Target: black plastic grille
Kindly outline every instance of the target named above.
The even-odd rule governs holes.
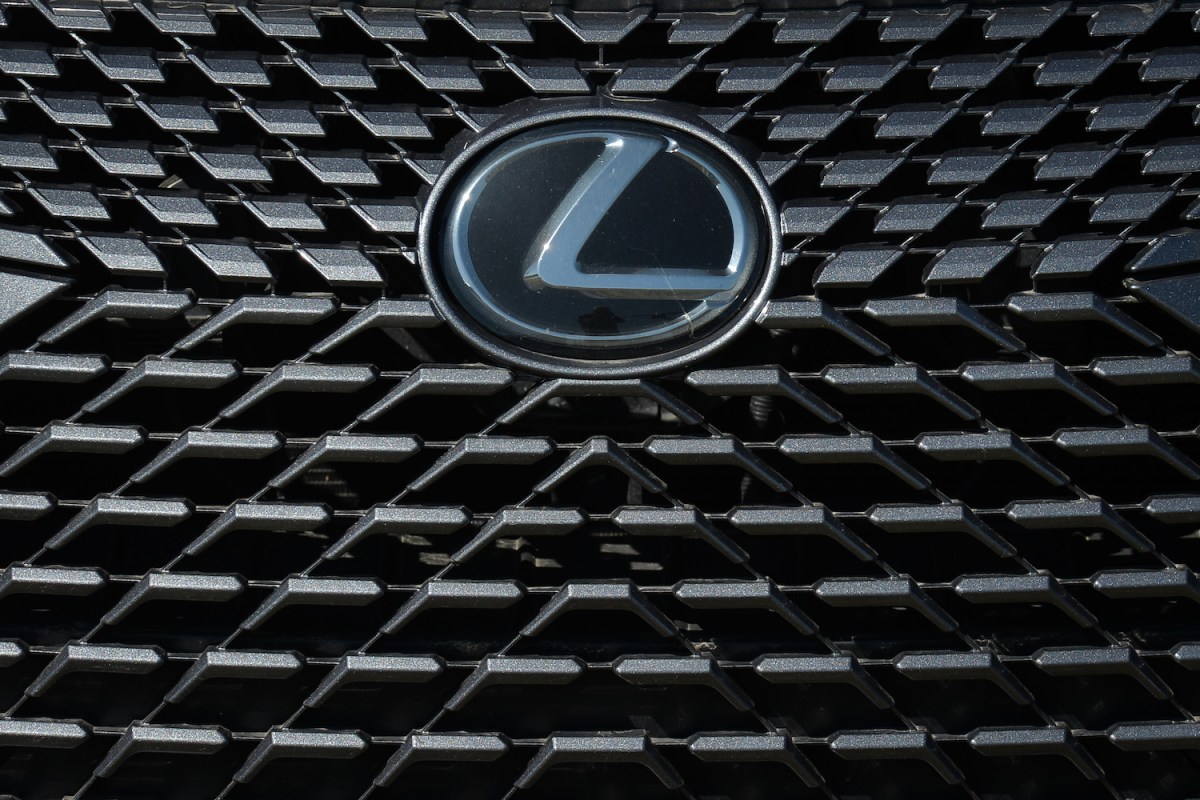
[[[0,5],[0,563],[0,793],[21,798],[510,798],[1043,797],[1192,798],[1200,786],[1199,441],[1200,244],[1197,2],[703,13],[423,10],[126,4],[70,6],[32,1]],[[487,126],[514,100],[596,95],[693,104],[715,128],[755,147],[781,207],[787,257],[774,300],[757,327],[712,360],[663,378],[600,382],[539,378],[484,363],[435,317],[414,262],[419,191],[435,179],[451,138]]]

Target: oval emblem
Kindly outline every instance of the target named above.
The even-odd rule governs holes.
[[[702,130],[669,118],[627,113],[593,116],[595,111],[531,125],[526,121],[483,137],[450,165],[431,196],[421,233],[423,265],[435,303],[447,318],[476,343],[503,360],[544,371],[585,375],[631,374],[675,365],[728,337],[764,300],[777,255],[778,228],[767,190],[754,167],[734,149]]]

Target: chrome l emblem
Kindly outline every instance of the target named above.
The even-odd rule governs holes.
[[[438,311],[468,340],[494,356],[533,369],[588,377],[625,375],[684,363],[713,349],[750,324],[767,301],[780,258],[779,218],[769,188],[755,166],[730,142],[689,121],[635,105],[573,110],[571,105],[547,104],[482,132],[447,164],[426,200],[418,241],[423,277]]]
[[[745,211],[726,181],[703,163],[696,154],[687,152],[672,136],[625,132],[580,132],[557,137],[561,140],[603,140],[604,150],[580,177],[543,226],[526,255],[524,279],[532,289],[547,287],[572,290],[594,297],[653,299],[670,297],[682,299],[704,299],[732,291],[739,282],[740,273],[749,257]],[[652,159],[663,152],[689,161],[712,180],[729,213],[733,234],[728,261],[720,271],[675,264],[581,265],[580,253],[600,223]]]

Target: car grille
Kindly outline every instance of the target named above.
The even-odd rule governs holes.
[[[1200,787],[1199,564],[1200,239],[1197,3],[981,6],[701,12],[427,9],[4,1],[0,95],[0,793],[19,798],[464,798],[557,797],[1186,798]],[[690,104],[714,128],[755,149],[781,209],[786,261],[771,304],[753,329],[713,358],[666,377],[609,381],[543,378],[483,362],[430,308],[415,261],[417,211],[455,136],[488,127],[513,101],[592,95]]]

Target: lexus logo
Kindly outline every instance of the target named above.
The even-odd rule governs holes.
[[[684,152],[672,135],[583,129],[558,135],[556,141],[599,142],[604,148],[564,197],[540,231],[526,257],[525,283],[535,288],[549,287],[576,291],[595,297],[705,299],[731,292],[747,277],[743,266],[753,257],[755,244],[747,238],[746,209],[740,206],[731,186],[713,167],[699,160],[696,154]],[[651,161],[662,153],[670,153],[710,176],[725,205],[732,234],[730,258],[719,270],[699,269],[695,266],[633,261],[625,265],[593,265],[590,272],[580,262],[580,253],[615,205]],[[540,141],[531,146],[545,146],[548,142]],[[679,254],[667,253],[667,258],[678,258]]]
[[[549,372],[594,375],[632,374],[682,363],[733,335],[765,301],[778,253],[778,225],[765,184],[753,166],[740,153],[699,126],[644,111],[592,110],[582,113],[559,112],[519,118],[481,136],[449,165],[428,199],[421,226],[421,264],[432,296],[444,316],[472,341],[503,360]]]

